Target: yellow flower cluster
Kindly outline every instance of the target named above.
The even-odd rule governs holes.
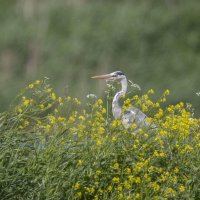
[[[147,114],[149,123],[155,124],[156,128],[150,131],[144,128],[139,130],[136,135],[131,133],[138,127],[133,121],[132,127],[126,130],[122,125],[121,120],[113,120],[108,109],[104,108],[104,103],[102,99],[92,99],[93,103],[90,103],[82,109],[80,100],[78,98],[66,97],[59,97],[42,81],[37,80],[36,82],[29,85],[26,91],[32,92],[36,95],[22,96],[19,104],[14,111],[19,120],[15,123],[17,128],[21,130],[32,127],[36,134],[40,135],[46,140],[54,134],[56,134],[63,139],[58,144],[64,146],[68,143],[74,143],[65,153],[74,156],[74,160],[69,165],[75,166],[70,170],[77,170],[76,176],[71,184],[71,193],[77,199],[101,199],[105,198],[110,199],[145,199],[149,194],[149,199],[184,199],[184,193],[190,190],[188,184],[191,180],[191,176],[188,172],[192,167],[189,161],[191,155],[195,155],[199,152],[200,142],[200,120],[194,117],[185,104],[181,102],[176,105],[171,105],[167,107],[162,107],[162,103],[166,102],[166,98],[170,94],[170,90],[166,90],[159,100],[155,102],[149,98],[155,92],[151,89],[145,94],[141,96],[136,95],[125,100],[123,106],[123,111],[133,106],[137,107]],[[77,152],[73,152],[76,148]]]

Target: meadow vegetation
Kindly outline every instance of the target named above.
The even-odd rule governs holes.
[[[140,95],[134,94],[124,98],[123,105],[124,110],[133,105],[137,107],[147,114],[149,122],[156,124],[157,128],[153,130],[147,128],[141,128],[138,133],[134,135],[135,123],[130,129],[125,129],[119,120],[113,120],[110,110],[110,105],[115,88],[110,84],[106,92],[107,98],[105,102],[90,93],[85,106],[77,97],[59,97],[54,92],[46,79],[30,84],[20,93],[7,111],[0,114],[0,195],[2,200],[15,199],[70,199],[92,199],[96,200],[101,199],[109,200],[120,199],[128,200],[137,199],[200,199],[200,193],[200,156],[200,120],[194,117],[192,107],[183,103],[162,107],[163,104],[168,104],[166,100],[171,91],[166,90],[161,97],[153,101],[154,91],[150,90],[145,94]]]

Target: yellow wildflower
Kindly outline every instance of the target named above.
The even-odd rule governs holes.
[[[99,146],[103,143],[102,142],[99,138],[96,142],[97,146]]]
[[[99,200],[98,196],[96,195],[95,194],[94,200]]]
[[[30,103],[30,100],[26,99],[27,100],[24,100],[23,104],[26,108]]]
[[[107,190],[110,192],[112,191],[112,186],[108,186]]]
[[[45,128],[47,132],[49,132],[51,128],[51,127],[48,123]]]
[[[131,173],[131,169],[127,167],[125,170],[125,173],[130,174]]]
[[[48,88],[47,91],[49,94],[52,90],[52,88]]]
[[[51,96],[52,100],[56,100],[56,94],[55,93],[51,93]]]
[[[102,114],[105,114],[107,112],[105,108],[102,109]]]
[[[175,190],[174,190],[171,188],[167,188],[165,191],[165,196],[169,197],[173,197],[177,195],[176,194]]]
[[[152,165],[151,167],[150,165],[149,170],[150,173],[154,171],[154,167]]]
[[[18,111],[20,114],[24,111],[20,108],[19,107]]]
[[[99,184],[99,182],[97,181],[93,183],[96,185],[94,186],[98,186]]]
[[[118,170],[119,168],[119,164],[117,163],[115,163],[113,167],[113,169]]]
[[[77,182],[74,186],[75,191],[76,190],[80,189],[80,184]]]
[[[24,126],[28,126],[29,125],[29,121],[25,121],[24,124]]]
[[[85,121],[85,117],[81,115],[80,117],[79,115],[79,119],[83,121]]]
[[[185,187],[182,185],[180,185],[179,190],[180,192],[184,192],[185,191]]]
[[[75,195],[79,198],[82,197],[82,192],[79,192]]]
[[[35,88],[34,87],[34,84],[29,84],[28,88],[29,87],[31,89]]]
[[[52,107],[52,104],[50,103],[48,103],[47,107],[50,108]]]
[[[134,179],[133,175],[129,175],[131,176],[128,176],[129,181],[132,183],[133,183],[135,179]]]
[[[99,170],[97,170],[96,173],[98,175],[100,175],[102,172]]]
[[[170,90],[167,89],[164,94],[165,95],[169,95],[170,94]]]
[[[58,97],[58,102],[60,103],[64,102],[63,101],[62,97]]]
[[[63,104],[63,100],[62,97],[58,97],[58,101],[60,106],[64,105]]]
[[[50,115],[49,118],[49,120],[51,124],[55,124],[56,120],[56,118],[52,115]]]
[[[159,157],[159,155],[158,151],[155,150],[153,154],[153,156],[158,157]]]
[[[73,100],[75,104],[80,105],[82,103],[77,99],[79,98],[74,98]]]
[[[42,109],[44,109],[45,105],[44,107],[44,104],[40,104],[39,107]]]
[[[67,100],[69,102],[71,99],[70,95],[69,97],[68,95],[66,98],[66,102]]]
[[[70,116],[68,121],[71,123],[73,123],[75,120],[76,119],[72,116]]]
[[[65,118],[64,117],[60,117],[59,115],[58,120],[59,121],[65,121]]]
[[[157,103],[155,103],[155,107],[158,108],[160,107],[160,105],[157,101]]]
[[[119,177],[115,177],[111,180],[115,183],[119,183],[120,181]]]
[[[122,192],[123,189],[122,186],[118,186],[117,189],[119,192]]]
[[[119,199],[123,199],[124,196],[121,192],[118,196]]]
[[[131,127],[134,131],[137,127],[137,126],[134,122]]]
[[[40,80],[36,80],[35,83],[37,85],[38,85],[42,82]]]
[[[142,183],[141,182],[141,178],[140,177],[136,177],[135,179],[135,183],[138,184]]]
[[[99,189],[98,192],[101,194],[103,194],[104,190],[103,189]]]
[[[152,89],[151,89],[146,93],[150,94],[154,94],[154,90]]]
[[[162,109],[160,108],[157,114],[156,113],[154,117],[157,118],[161,118],[163,115],[164,114]]]
[[[103,134],[105,131],[106,130],[102,127],[99,127],[98,132],[99,134]]]
[[[78,160],[78,165],[81,165],[79,166],[83,165],[83,160]]]
[[[140,198],[140,194],[138,193],[136,193],[135,198],[138,199]]]
[[[175,166],[174,172],[177,174],[179,171],[180,170],[176,167]]]
[[[113,143],[114,142],[118,139],[114,136],[112,138]]]
[[[153,191],[159,191],[160,190],[160,186],[155,182],[151,182],[150,186],[155,190]]]

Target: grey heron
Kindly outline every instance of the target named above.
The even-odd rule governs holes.
[[[147,117],[144,113],[137,108],[135,107],[133,107],[129,108],[123,115],[123,111],[121,106],[119,102],[120,98],[126,94],[128,85],[127,79],[123,72],[119,71],[116,71],[109,74],[94,76],[90,78],[97,79],[108,80],[113,81],[117,81],[121,83],[121,90],[115,94],[115,95],[112,102],[112,111],[114,118],[114,119],[118,120],[121,119],[122,123],[125,128],[127,128],[131,127],[133,123],[135,123],[137,127],[135,131],[135,132],[140,129],[138,128],[145,127],[151,127],[151,124],[148,122]]]

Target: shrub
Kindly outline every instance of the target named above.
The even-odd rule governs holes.
[[[104,108],[104,102],[93,95],[88,95],[88,102],[86,106],[82,106],[80,101],[76,98],[69,97],[57,97],[48,84],[47,80],[41,81],[37,80],[22,91],[8,111],[1,114],[0,119],[0,191],[1,199],[128,199],[200,199],[199,166],[200,162],[199,155],[200,139],[199,119],[194,118],[188,106],[181,102],[176,105],[170,105],[164,109],[160,105],[166,101],[169,90],[165,91],[163,95],[157,102],[153,102],[150,97],[155,92],[151,90],[146,94],[140,96],[136,95],[124,101],[123,106],[124,110],[133,105],[139,108],[149,116],[148,120],[156,125],[157,129],[142,128],[134,135],[135,123],[130,129],[125,129],[119,120],[113,120],[108,108],[112,90],[107,91],[108,97],[107,108]]]

